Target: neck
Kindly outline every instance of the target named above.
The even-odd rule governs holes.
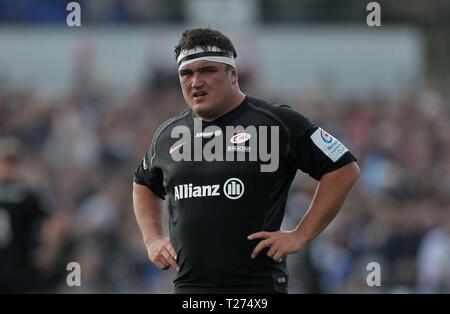
[[[217,114],[213,117],[197,116],[199,119],[206,122],[210,122],[231,111],[237,107],[242,103],[246,96],[243,92],[238,89],[237,88],[234,94],[233,92],[233,94],[230,101],[230,105],[226,107],[224,111]]]

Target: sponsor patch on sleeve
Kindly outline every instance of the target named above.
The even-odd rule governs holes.
[[[335,138],[320,128],[318,128],[310,137],[315,145],[326,155],[334,162],[335,162],[344,154],[349,150]]]

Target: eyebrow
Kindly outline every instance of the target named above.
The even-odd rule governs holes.
[[[183,69],[178,72],[181,74],[191,73],[196,71],[213,70],[217,70],[218,68],[216,66],[212,65],[207,65],[209,66],[205,66],[197,68],[192,70],[193,69]]]

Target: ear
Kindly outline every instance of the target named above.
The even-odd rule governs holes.
[[[236,69],[235,68],[231,68],[230,72],[231,74],[231,80],[233,85],[237,83],[238,81],[238,73]]]

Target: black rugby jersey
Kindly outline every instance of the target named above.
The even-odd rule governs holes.
[[[248,240],[246,236],[259,231],[279,231],[283,219],[288,191],[298,168],[318,180],[325,174],[356,160],[343,144],[288,106],[272,104],[257,98],[247,96],[240,105],[211,122],[203,122],[200,131],[193,122],[199,122],[190,108],[162,124],[155,134],[149,150],[134,174],[134,182],[148,187],[162,199],[168,198],[169,230],[172,244],[177,253],[177,260],[180,270],[174,279],[175,291],[179,293],[210,292],[286,293],[288,277],[285,257],[280,264],[267,257],[265,249],[253,260],[249,255],[260,240]],[[261,166],[270,164],[266,154],[258,153],[256,159],[249,156],[260,151],[276,153],[278,147],[278,163],[275,171],[262,171]],[[224,157],[212,160],[195,154],[195,147],[200,147]],[[190,159],[175,161],[177,154],[191,155]],[[227,132],[227,127],[235,130],[231,133]]]
[[[37,288],[38,272],[33,262],[33,256],[34,250],[39,243],[40,225],[44,218],[50,214],[50,206],[44,202],[43,195],[38,195],[29,189],[19,181],[12,181],[0,180],[0,293],[25,293],[34,291]]]

